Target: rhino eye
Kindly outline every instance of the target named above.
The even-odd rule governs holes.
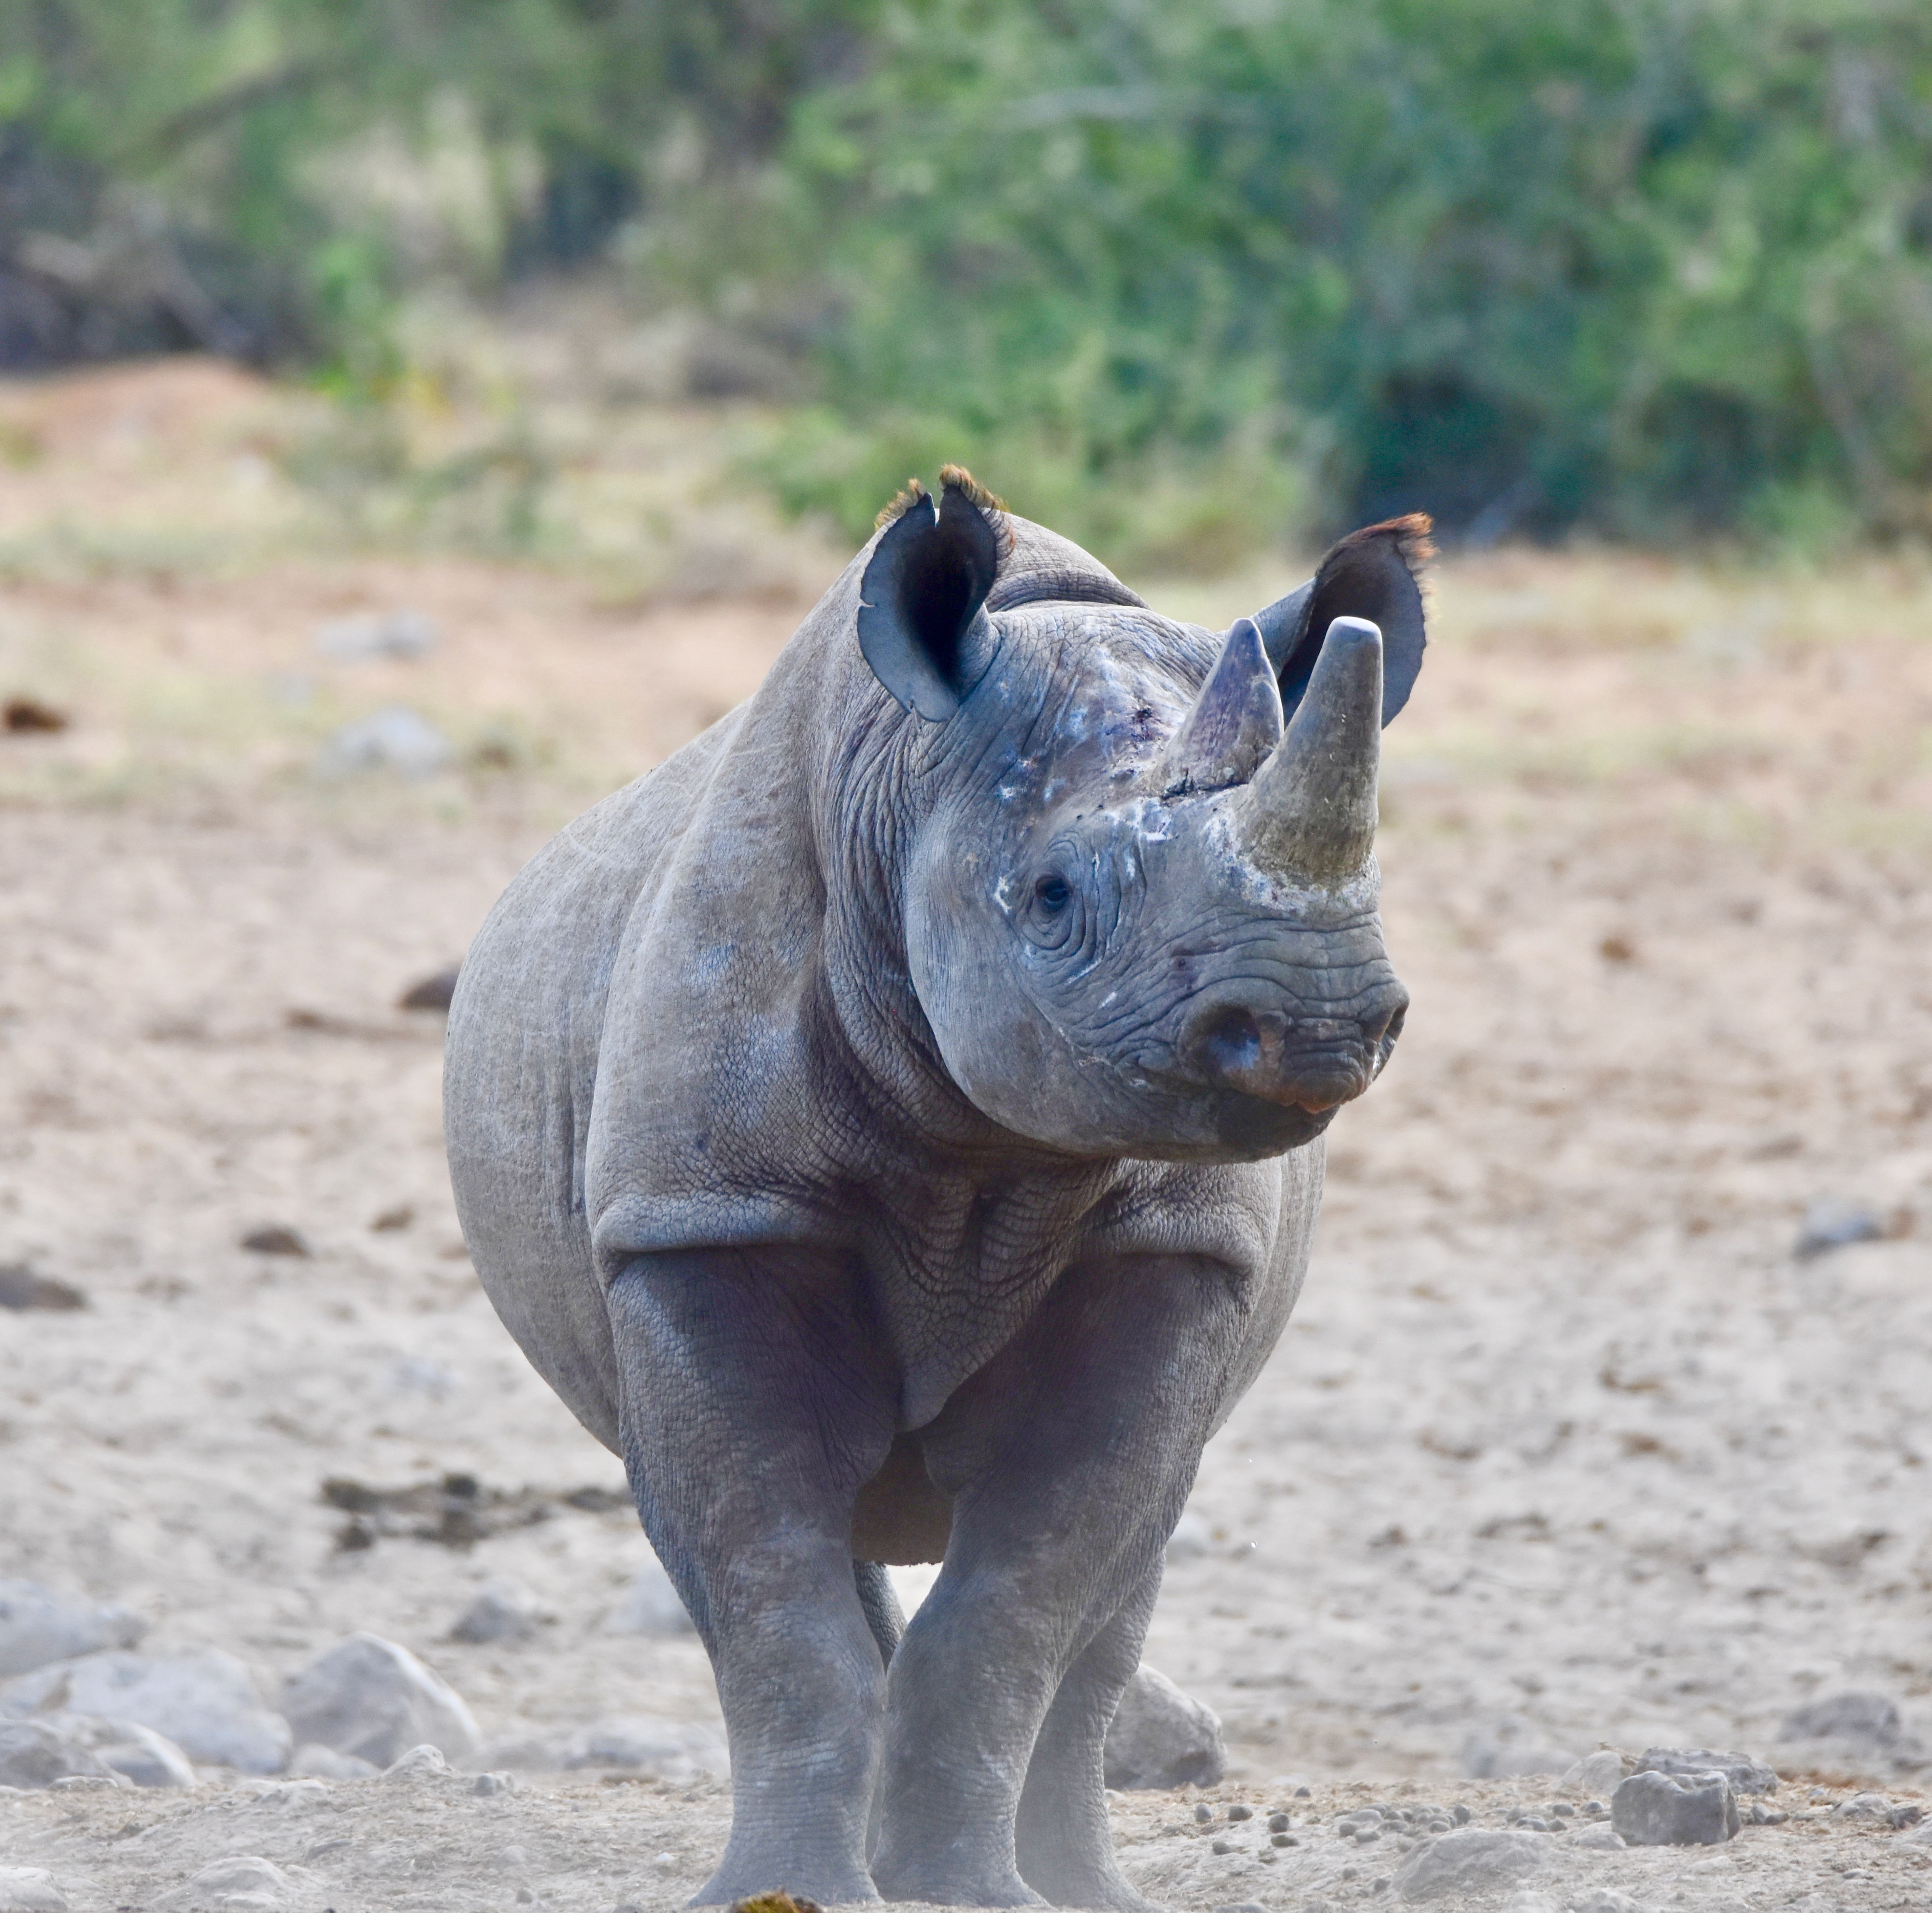
[[[1054,873],[1040,877],[1034,887],[1034,895],[1041,908],[1048,913],[1056,914],[1065,910],[1072,899],[1072,887],[1064,876]]]

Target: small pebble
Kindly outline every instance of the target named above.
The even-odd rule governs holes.
[[[1312,1789],[1305,1785],[1297,1788],[1294,1797],[1297,1798],[1312,1798]]]
[[[1562,1818],[1574,1817],[1576,1809],[1573,1805],[1564,1802],[1560,1802],[1554,1804],[1551,1810],[1555,1815]]]
[[[1292,1834],[1283,1832],[1276,1832],[1270,1836],[1270,1844],[1274,1848],[1282,1848],[1298,1846],[1300,1842],[1297,1837]]]
[[[398,1000],[398,1008],[414,1011],[447,1011],[451,1008],[460,968],[460,963],[426,976],[411,985]]]
[[[23,1312],[32,1310],[66,1311],[82,1309],[89,1305],[84,1291],[54,1278],[38,1275],[26,1263],[0,1266],[0,1308]]]
[[[1227,1818],[1231,1821],[1240,1821],[1252,1818],[1252,1809],[1245,1803],[1237,1803],[1229,1806],[1227,1810]]]
[[[296,1230],[281,1225],[269,1225],[253,1230],[240,1239],[239,1247],[262,1254],[307,1258],[313,1254],[306,1242]]]
[[[58,732],[68,728],[70,720],[67,714],[30,696],[16,696],[8,700],[0,713],[0,722],[7,732],[16,734]]]
[[[1211,1851],[1218,1855],[1226,1854],[1236,1850],[1233,1843],[1224,1838],[1217,1838],[1212,1842]]]
[[[1193,1816],[1197,1824],[1207,1824],[1214,1818],[1214,1811],[1210,1805],[1204,1802],[1197,1803],[1195,1807]]]
[[[1281,1833],[1286,1831],[1292,1824],[1291,1816],[1286,1812],[1277,1811],[1269,1816],[1267,1824],[1270,1833]]]
[[[1466,1805],[1460,1803],[1455,1805],[1451,1810],[1451,1817],[1457,1826],[1466,1825],[1472,1818],[1472,1810]]]

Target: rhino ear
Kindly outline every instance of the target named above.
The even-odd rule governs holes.
[[[1325,555],[1314,578],[1256,616],[1268,655],[1276,664],[1285,710],[1291,715],[1305,691],[1330,623],[1338,616],[1364,618],[1381,627],[1384,644],[1383,722],[1385,726],[1406,703],[1420,668],[1426,638],[1422,569],[1434,553],[1429,518],[1417,513],[1358,530],[1340,542]]]
[[[909,504],[880,537],[862,578],[856,628],[862,653],[879,681],[904,708],[933,722],[951,717],[990,663],[997,641],[982,607],[994,580],[1000,552],[1000,539],[985,510],[948,470],[938,509],[916,481]]]

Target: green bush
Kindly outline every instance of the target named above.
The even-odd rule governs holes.
[[[1932,12],[1884,1],[1316,0],[1148,8],[1091,0],[1023,8],[993,0],[924,0],[887,17],[864,79],[801,101],[786,164],[810,184],[840,315],[825,344],[832,401],[858,431],[916,441],[932,421],[992,442],[1021,427],[1096,488],[1162,455],[1212,469],[1220,449],[1262,440],[1310,472],[1304,496],[1330,524],[1420,506],[1477,540],[1580,524],[1640,538],[1817,521],[1826,500],[1874,533],[1923,533],[1932,496]],[[1024,459],[986,475],[1020,491],[1033,475]]]
[[[481,293],[508,277],[610,253],[648,305],[688,305],[803,366],[818,399],[770,437],[757,466],[787,503],[858,530],[905,476],[957,458],[1012,499],[1125,562],[1216,566],[1252,543],[1420,506],[1474,542],[1571,528],[1654,540],[1716,531],[1807,546],[1932,532],[1932,13],[1916,0],[44,0],[0,11],[0,262],[57,308],[46,233],[112,253],[112,235],[164,231],[206,300],[152,294],[140,324],[206,344],[238,336],[326,367],[340,390],[376,404],[397,371],[394,302],[425,276],[458,277]],[[384,153],[416,153],[421,191],[453,194],[434,244]]]

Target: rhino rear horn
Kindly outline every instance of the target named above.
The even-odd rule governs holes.
[[[1283,735],[1284,716],[1273,668],[1267,656],[1261,632],[1253,620],[1243,617],[1233,625],[1202,693],[1175,734],[1163,758],[1158,780],[1164,794],[1189,789],[1209,792],[1247,781],[1273,752]]]
[[[1384,657],[1382,722],[1385,726],[1406,704],[1420,668],[1426,641],[1425,599],[1420,578],[1433,552],[1429,518],[1417,513],[1364,528],[1339,542],[1324,557],[1314,578],[1255,616],[1279,677],[1284,709],[1292,713],[1310,682],[1323,639],[1334,619],[1344,617],[1372,620],[1382,630]]]
[[[1384,692],[1382,635],[1373,623],[1340,617],[1329,626],[1310,680],[1281,743],[1248,785],[1236,795],[1238,824],[1250,857],[1263,869],[1298,884],[1334,889],[1361,870],[1372,849],[1377,820],[1376,791]]]
[[[999,536],[972,491],[948,472],[938,507],[916,483],[906,509],[891,523],[876,545],[862,581],[856,630],[862,652],[876,677],[904,708],[932,722],[949,719],[983,674],[996,644],[982,606],[995,578],[1000,550]]]

